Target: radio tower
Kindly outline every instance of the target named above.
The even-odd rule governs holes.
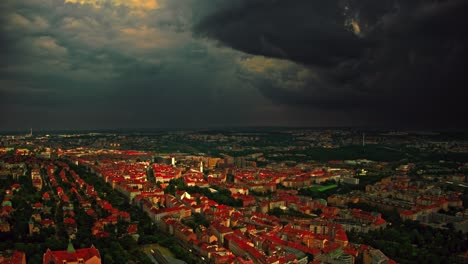
[[[362,136],[362,146],[365,147],[365,133],[363,133]]]
[[[29,137],[32,137],[33,135],[33,130],[34,129],[30,128],[30,132]]]

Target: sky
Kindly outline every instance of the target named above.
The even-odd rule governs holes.
[[[468,27],[464,17],[468,10],[468,1],[462,0],[150,0],[1,0],[0,5],[0,131],[28,129],[45,130],[138,128],[204,128],[250,126],[277,126],[352,127],[448,129],[466,128],[467,52]]]

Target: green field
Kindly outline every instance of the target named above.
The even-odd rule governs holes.
[[[323,192],[328,190],[333,189],[338,187],[338,185],[334,184],[330,184],[332,185],[322,186],[314,186],[309,188],[310,191]]]

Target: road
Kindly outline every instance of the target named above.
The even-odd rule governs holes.
[[[155,264],[159,264],[159,262],[153,257],[151,253],[145,253],[150,260]]]
[[[155,263],[164,264],[169,264],[169,263],[166,259],[161,253],[158,249],[151,249],[150,253],[152,261],[154,259],[153,263],[155,261],[157,262]]]

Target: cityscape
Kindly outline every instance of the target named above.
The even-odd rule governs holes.
[[[100,132],[36,133],[1,135],[0,140],[0,178],[1,182],[0,263],[388,263],[465,263],[468,256],[468,211],[465,207],[468,199],[468,137],[459,133],[337,130],[333,129],[283,129],[248,128],[207,131]]]
[[[397,264],[468,264],[468,92],[468,53],[467,0],[52,0],[0,0],[0,264]]]

